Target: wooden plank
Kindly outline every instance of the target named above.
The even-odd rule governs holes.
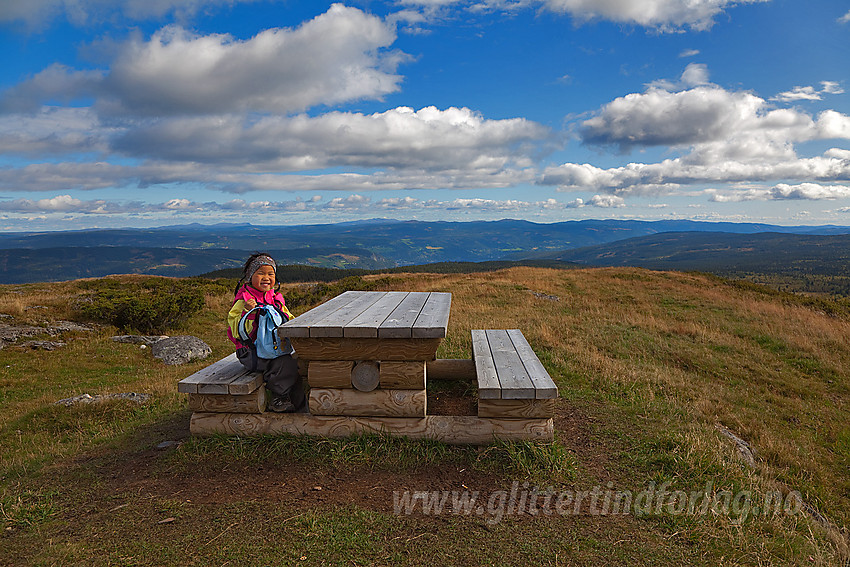
[[[451,294],[443,292],[432,292],[422,309],[413,326],[412,333],[412,338],[445,338],[446,332],[449,317],[451,302]]]
[[[409,292],[386,292],[384,296],[379,299],[359,315],[344,326],[343,333],[343,337],[362,338],[377,338],[379,327],[401,303],[407,296]]]
[[[527,372],[508,335],[506,330],[487,330],[486,334],[495,365],[501,390],[501,399],[535,399],[535,394],[534,386]]]
[[[337,296],[297,317],[294,318],[278,328],[279,335],[282,337],[309,337],[310,329],[311,325],[325,317],[329,313],[341,308],[352,301],[358,296],[357,292],[349,291]]]
[[[190,419],[190,433],[199,436],[221,434],[245,436],[289,434],[341,438],[365,434],[386,434],[413,439],[432,439],[452,444],[486,445],[496,440],[513,441],[534,441],[553,442],[553,419],[539,419],[481,418],[474,416],[427,416],[422,418],[324,416],[316,416],[308,414],[279,414],[268,412],[261,414],[232,414],[195,412]]]
[[[350,322],[362,313],[387,293],[385,292],[354,292],[358,294],[354,298],[354,299],[343,306],[327,313],[324,317],[313,323],[310,327],[309,337],[344,337],[344,327]]]
[[[354,365],[354,361],[318,361],[314,360],[309,362],[308,367],[308,383],[311,387],[328,388],[352,388],[351,373]]]
[[[474,360],[470,359],[438,359],[426,362],[426,375],[428,379],[439,380],[472,380],[476,379],[476,368]]]
[[[424,390],[426,387],[426,361],[382,361],[380,364],[380,387],[384,389],[409,389]]]
[[[246,372],[243,367],[244,374],[235,378],[233,381],[228,384],[228,394],[237,395],[243,395],[248,394],[256,390],[260,385],[264,384],[262,372]],[[199,390],[199,393],[204,393]]]
[[[550,418],[554,416],[555,399],[544,399],[540,400],[532,399],[509,400],[501,399],[495,400],[479,399],[478,404],[478,417],[493,417],[506,418],[510,417],[519,418]]]
[[[359,416],[408,417],[424,417],[426,413],[426,390],[376,390],[369,392],[363,392],[352,389],[333,389],[311,388],[309,395],[309,403],[310,413],[314,415]]]
[[[520,330],[516,329],[508,330],[508,334],[535,388],[535,399],[550,399],[558,397],[558,389],[551,377],[523,335]]]
[[[430,294],[427,292],[410,292],[399,305],[387,318],[380,326],[378,332],[378,338],[412,338],[412,328],[415,322],[426,302]]]
[[[244,368],[238,360],[235,353],[232,354],[204,368],[184,379],[178,382],[178,392],[183,393],[197,393],[198,384],[204,383],[217,375],[234,375],[241,369],[244,373]]]
[[[501,388],[496,371],[495,365],[486,334],[485,330],[471,330],[472,337],[473,359],[475,364],[478,387],[478,393],[479,399],[497,399],[501,398]]]
[[[293,338],[292,343],[300,358],[307,360],[395,360],[399,361],[426,360],[433,360],[440,343],[440,339],[388,339],[384,340],[351,338]]]
[[[193,394],[188,394],[188,406],[190,410],[197,412],[250,413],[263,413],[266,408],[266,387],[259,387],[254,392],[244,395],[237,395],[223,394],[219,395]]]

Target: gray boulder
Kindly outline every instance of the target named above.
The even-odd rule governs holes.
[[[184,364],[196,360],[203,359],[211,355],[212,351],[211,347],[199,338],[192,336],[177,336],[157,341],[151,347],[153,356],[168,365],[175,365]]]

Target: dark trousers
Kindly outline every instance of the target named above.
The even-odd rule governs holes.
[[[237,350],[237,359],[249,370],[263,372],[263,378],[267,387],[274,396],[289,395],[291,401],[296,408],[300,409],[305,404],[305,396],[302,379],[298,372],[297,356],[293,355],[285,355],[272,359],[265,359],[257,357],[256,350],[246,347],[242,347]]]

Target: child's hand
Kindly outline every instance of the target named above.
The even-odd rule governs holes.
[[[245,300],[245,301],[249,308],[252,309],[256,307],[257,306],[257,302],[255,298],[251,297],[250,297]]]

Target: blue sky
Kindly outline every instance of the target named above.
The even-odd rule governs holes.
[[[5,54],[0,73],[0,231],[232,222],[287,224],[335,222],[378,217],[429,220],[525,219],[542,223],[589,218],[680,219],[850,225],[850,7],[845,0],[364,0],[341,3],[289,0],[5,0],[0,6],[0,49]]]

